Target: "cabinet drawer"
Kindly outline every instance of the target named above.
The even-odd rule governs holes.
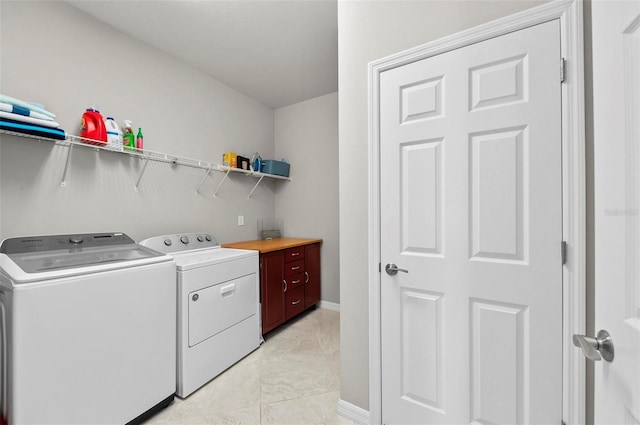
[[[287,281],[288,288],[294,288],[301,285],[304,285],[305,281],[305,277],[304,273],[298,273],[286,278],[286,282]]]
[[[285,276],[288,277],[292,276],[292,275],[304,272],[305,263],[303,258],[302,260],[299,260],[291,262],[285,264]]]
[[[290,318],[304,311],[305,307],[305,289],[303,284],[292,289],[288,288],[285,294],[285,299],[286,319]]]
[[[297,247],[286,249],[285,252],[285,262],[290,262],[299,260],[304,258],[305,248],[304,246],[299,246],[301,247]]]

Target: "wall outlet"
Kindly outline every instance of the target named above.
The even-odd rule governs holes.
[[[244,217],[243,215],[239,215],[238,218],[238,226],[243,226],[244,224]]]

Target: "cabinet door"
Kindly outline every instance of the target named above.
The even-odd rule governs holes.
[[[305,246],[305,269],[306,275],[305,277],[307,281],[305,285],[306,287],[306,294],[305,307],[308,308],[316,304],[320,301],[321,295],[320,266],[320,243],[316,243]]]
[[[285,297],[283,280],[284,278],[284,256],[282,251],[272,252],[274,253],[261,254],[261,291],[262,313],[262,330],[263,334],[273,329],[285,321]]]

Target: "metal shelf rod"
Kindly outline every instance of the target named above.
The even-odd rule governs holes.
[[[144,174],[149,161],[147,160],[149,159],[143,159],[144,163],[141,171],[138,177],[137,181],[135,185],[135,190],[138,191],[140,183]]]
[[[216,197],[219,190],[222,185],[227,178],[231,170],[230,168],[225,174],[223,178],[218,185],[213,195],[215,197]]]
[[[200,193],[199,192],[207,177],[210,173],[211,172],[211,168],[208,168],[207,170],[196,189],[196,193]]]
[[[253,193],[261,182],[265,176],[263,175],[262,175],[254,186],[250,193],[248,194],[247,198],[250,198]]]
[[[66,186],[66,177],[70,160],[71,154],[71,152],[73,145],[69,145],[67,152],[67,155],[61,181],[61,186]]]

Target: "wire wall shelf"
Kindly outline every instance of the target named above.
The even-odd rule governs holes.
[[[94,149],[99,152],[105,151],[137,158],[144,162],[134,186],[137,192],[140,188],[140,184],[144,175],[149,161],[164,163],[176,166],[181,166],[205,170],[205,173],[195,191],[200,194],[200,190],[211,172],[225,173],[212,195],[216,197],[223,184],[228,178],[230,174],[241,174],[258,179],[247,197],[250,198],[260,183],[266,178],[277,180],[291,181],[290,177],[281,176],[225,166],[217,163],[188,158],[170,154],[152,151],[147,149],[139,150],[132,148],[121,149],[95,140],[67,134],[64,140],[51,139],[46,137],[15,132],[0,129],[0,135],[8,135],[40,141],[52,142],[57,145],[68,148],[63,173],[61,179],[61,185],[66,187],[66,180],[72,151],[74,147]]]

